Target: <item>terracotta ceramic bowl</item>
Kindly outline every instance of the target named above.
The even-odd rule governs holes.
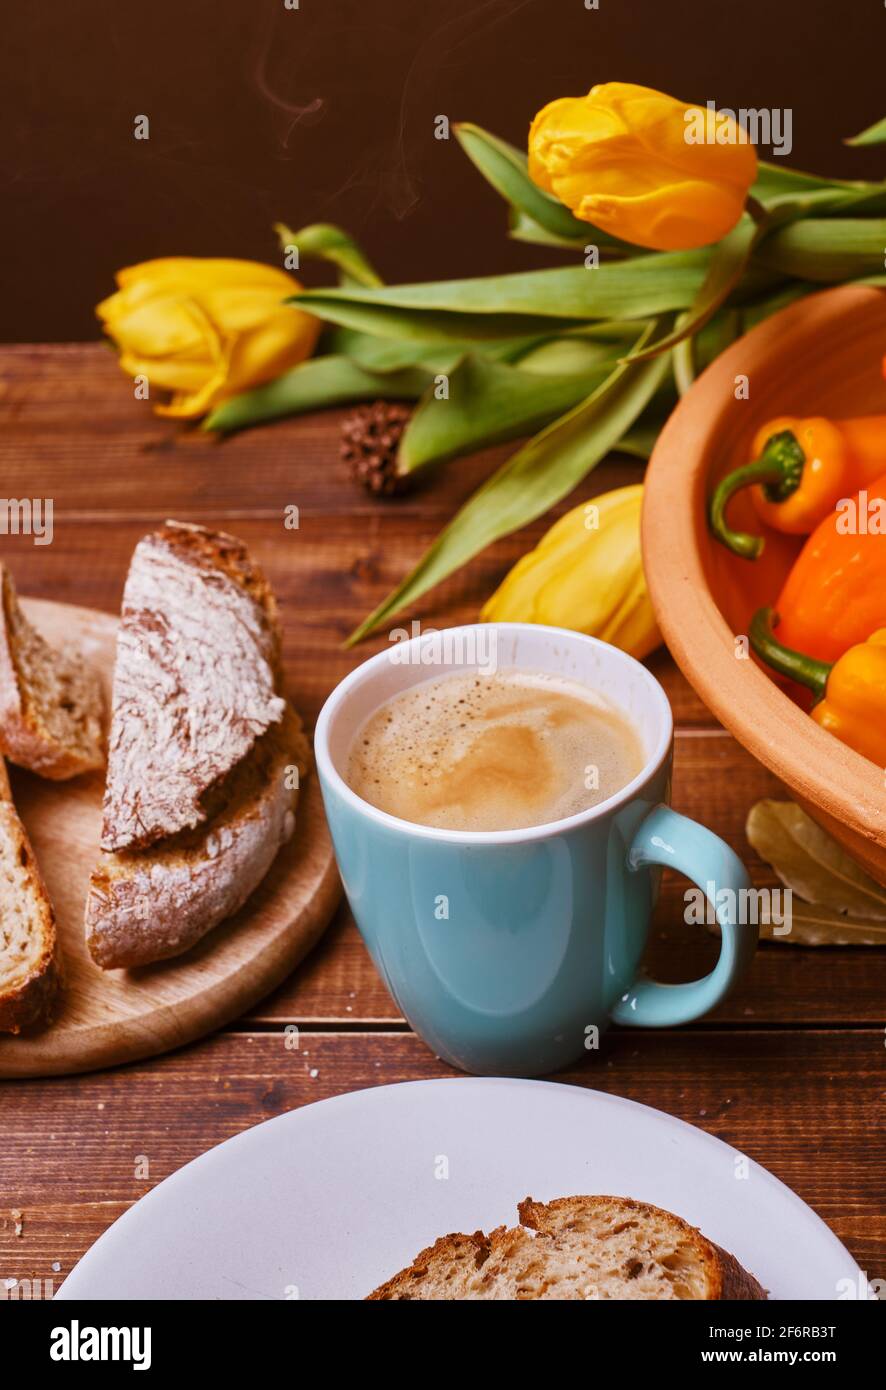
[[[717,359],[684,396],[658,440],[648,469],[643,514],[643,543],[647,579],[662,632],[681,669],[713,713],[749,751],[784,781],[794,797],[882,883],[886,883],[886,781],[885,772],[818,727],[753,660],[737,658],[736,636],[747,633],[749,617],[760,604],[774,602],[800,542],[762,528],[746,496],[734,498],[729,515],[735,527],[766,533],[766,551],[757,563],[735,557],[709,536],[705,509],[712,486],[725,472],[750,459],[751,440],[759,427],[778,414],[846,416],[886,412],[886,385],[880,368],[886,348],[886,294],[871,288],[846,287],[817,293],[785,309],[747,334]],[[736,399],[736,378],[748,378],[748,399]]]

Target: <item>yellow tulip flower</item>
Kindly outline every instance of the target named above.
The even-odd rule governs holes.
[[[593,87],[586,97],[557,99],[543,108],[534,119],[529,134],[529,171],[534,183],[566,204],[575,216],[629,243],[664,251],[696,248],[718,241],[739,221],[757,171],[757,156],[745,130],[730,117],[706,107],[689,106],[655,90],[631,84],[609,83]]]
[[[529,622],[564,627],[600,638],[641,659],[655,649],[661,641],[643,573],[640,539],[640,521],[643,487],[638,484],[608,492],[574,508],[555,523],[535,548],[518,561],[480,613],[483,621]]]
[[[196,418],[228,398],[273,379],[311,355],[321,327],[318,319],[283,302],[301,290],[299,282],[282,270],[260,263],[231,259],[172,257],[145,262],[117,272],[118,291],[97,306],[96,314],[119,350],[121,368],[131,377],[144,376],[151,387],[170,393],[168,401],[154,404],[158,414],[180,418]]]

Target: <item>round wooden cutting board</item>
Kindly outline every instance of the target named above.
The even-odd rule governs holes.
[[[281,983],[322,934],[340,897],[340,885],[315,773],[309,776],[299,799],[295,835],[280,852],[269,874],[238,914],[215,929],[184,956],[138,969],[103,971],[93,963],[85,947],[83,921],[89,876],[99,853],[103,773],[56,784],[9,767],[15,803],[27,829],[56,911],[64,975],[62,996],[52,1024],[38,1033],[0,1037],[0,1077],[31,1077],[91,1070],[155,1055],[198,1038],[239,1016]],[[22,608],[49,642],[75,641],[104,676],[108,708],[118,622],[115,617],[86,609],[40,600],[25,600]]]

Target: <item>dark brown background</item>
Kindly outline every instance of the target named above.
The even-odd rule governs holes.
[[[306,0],[293,12],[280,0],[31,0],[4,8],[0,86],[3,98],[0,338],[5,341],[67,340],[97,337],[93,305],[110,290],[115,267],[163,254],[233,255],[272,260],[277,252],[270,222],[337,221],[361,238],[387,280],[442,278],[550,263],[552,253],[506,243],[502,204],[466,161],[455,142],[433,139],[434,116],[473,120],[520,144],[536,109],[557,95],[580,94],[596,82],[621,79],[657,86],[683,98],[734,107],[792,107],[794,120],[792,164],[848,177],[878,176],[883,152],[847,150],[840,142],[883,115],[886,12],[882,0],[746,0],[736,6],[704,0],[599,0],[599,11],[585,10],[583,0]],[[135,141],[132,121],[141,113],[150,117],[150,141]]]

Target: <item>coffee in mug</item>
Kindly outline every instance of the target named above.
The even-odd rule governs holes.
[[[626,717],[602,696],[580,682],[546,673],[511,669],[488,675],[473,671],[451,674],[410,687],[389,700],[367,719],[352,743],[345,780],[356,794],[376,808],[410,823],[460,831],[497,831],[519,829],[561,821],[606,800],[634,779],[646,762],[639,736]]]

